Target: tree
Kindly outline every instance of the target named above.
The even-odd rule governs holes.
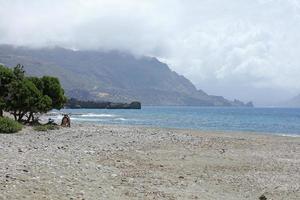
[[[62,88],[58,79],[54,77],[50,77],[46,76],[41,78],[35,77],[26,77],[24,69],[22,65],[17,65],[14,69],[10,69],[0,65],[0,113],[2,116],[2,110],[4,110],[11,113],[17,121],[23,121],[25,117],[27,122],[33,122],[35,119],[35,115],[42,113],[46,113],[52,109],[61,109],[66,101],[66,97],[64,95],[64,91]]]
[[[13,68],[13,73],[15,77],[17,80],[21,80],[24,79],[25,75],[25,73],[24,66],[23,66],[19,64],[17,66]]]
[[[3,116],[3,110],[4,110],[6,105],[6,101],[5,101],[8,95],[8,86],[12,81],[15,77],[14,74],[11,69],[7,68],[2,65],[0,65],[0,116]]]
[[[49,96],[52,100],[52,108],[60,110],[59,109],[63,108],[64,104],[66,103],[67,99],[64,95],[64,91],[60,84],[59,79],[54,77],[45,76],[41,78],[43,85],[43,94]]]
[[[37,88],[37,89],[43,93],[44,87],[44,85],[42,79],[37,77],[28,77],[28,81],[29,79]]]
[[[25,78],[21,80],[13,80],[9,86],[9,97],[7,102],[6,103],[6,111],[10,112],[13,116],[14,116],[15,120],[22,121],[23,117],[27,116],[28,115],[27,119],[28,123],[33,117],[33,114],[36,113],[48,111],[51,109],[51,99],[48,97],[42,95],[42,94],[35,86],[31,81]],[[46,103],[46,105],[43,104]]]
[[[30,108],[27,113],[26,117],[27,117],[27,123],[35,121],[35,114],[41,113],[39,114],[46,113],[52,109],[51,104],[52,106],[52,102],[51,98],[46,95],[42,95],[40,92],[40,95],[35,99],[34,100],[34,105],[30,107]]]

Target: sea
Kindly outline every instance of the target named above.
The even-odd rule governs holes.
[[[299,137],[300,135],[300,108],[247,108],[225,107],[202,107],[180,106],[143,106],[141,110],[121,110],[99,109],[65,109],[58,111],[52,111],[49,117],[58,122],[61,120],[63,113],[70,115],[72,121],[86,123],[106,124],[129,125],[141,125],[149,127],[159,127],[166,128],[187,129],[209,131],[236,132],[248,132],[279,135]]]

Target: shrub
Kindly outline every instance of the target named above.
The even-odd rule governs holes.
[[[15,133],[21,130],[22,129],[22,125],[19,123],[9,118],[5,117],[0,117],[0,133]]]
[[[40,125],[34,126],[34,130],[37,131],[41,131],[56,130],[60,128],[58,127],[60,126],[51,124],[47,124],[45,125]]]

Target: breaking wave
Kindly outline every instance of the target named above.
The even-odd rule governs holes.
[[[102,118],[103,116],[103,118],[108,117],[110,118],[117,117],[117,115],[109,114],[101,114],[89,113],[87,114],[82,114],[79,116],[84,117],[92,117],[90,118],[94,117],[98,117]]]

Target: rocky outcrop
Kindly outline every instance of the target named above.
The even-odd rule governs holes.
[[[239,107],[253,107],[253,105],[254,107],[253,102],[251,102],[245,103],[236,99],[232,102],[232,106]]]
[[[106,107],[108,109],[141,109],[141,104],[140,102],[124,103],[114,103],[110,102]]]
[[[141,103],[139,102],[123,103],[105,102],[86,101],[82,101],[75,99],[71,98],[73,99],[68,100],[67,104],[65,106],[66,108],[77,109],[83,108],[88,109],[141,109]]]

